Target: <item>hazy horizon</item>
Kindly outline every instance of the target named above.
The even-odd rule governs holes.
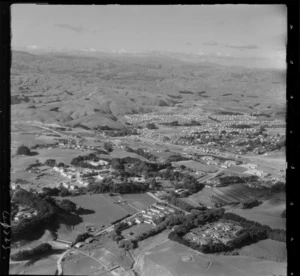
[[[45,50],[50,51],[60,50],[65,51],[79,50],[88,53],[106,52],[117,53],[138,53],[161,52],[193,56],[200,61],[208,61],[225,65],[232,65],[263,68],[277,68],[284,69],[286,65],[286,7],[282,5],[188,5],[150,6],[122,6],[118,5],[68,6],[59,5],[55,6],[27,4],[13,4],[12,9],[12,48],[33,51]]]

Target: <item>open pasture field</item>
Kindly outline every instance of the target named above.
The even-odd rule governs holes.
[[[113,241],[108,233],[105,233],[101,235],[94,238],[98,240],[90,244],[87,244],[79,250],[83,251],[98,260],[107,267],[110,268],[119,265],[126,270],[132,267],[134,261],[128,252],[124,252],[124,250],[118,247],[117,242]],[[122,275],[124,274],[119,274]]]
[[[17,180],[18,179],[20,179],[30,181],[30,180],[35,178],[36,176],[36,174],[25,171],[15,171],[17,172],[12,172],[11,175],[11,182],[13,182]]]
[[[86,155],[92,152],[93,151],[87,151],[83,152],[79,150],[73,149],[68,149],[54,148],[52,149],[39,149],[35,151],[39,153],[38,154],[33,156],[16,156],[12,158],[11,163],[12,168],[16,171],[21,171],[27,168],[30,164],[35,163],[36,160],[39,160],[39,162],[43,163],[48,159],[55,159],[57,163],[62,162],[69,165],[73,158],[74,158],[80,155]]]
[[[82,254],[76,252],[76,254],[73,253],[71,258],[66,257],[66,260],[62,262],[63,266],[63,271],[64,275],[87,275],[91,273],[93,273],[97,271],[99,274],[97,275],[101,275],[101,272],[105,272],[105,271],[102,265],[92,258]]]
[[[57,186],[57,184],[64,182],[69,183],[70,181],[71,180],[66,177],[62,176],[48,167],[47,169],[38,174],[32,173],[25,171],[20,171],[13,173],[11,173],[11,180],[12,182],[16,180],[16,179],[20,179],[27,180],[29,184],[21,184],[20,186],[25,189],[29,188],[33,188],[38,191],[39,190],[40,190],[44,187],[49,187],[53,188]]]
[[[286,168],[286,159],[285,152],[283,151],[279,151],[275,152],[272,152],[267,155],[247,155],[246,157],[250,162],[258,165],[258,167],[257,168],[262,170],[267,173],[271,173],[275,174],[279,173],[279,170],[285,170]]]
[[[20,274],[31,275],[55,275],[56,267],[56,263],[58,258],[55,254],[46,258],[37,261],[31,264],[21,263],[10,264],[9,270],[9,274],[12,275]]]
[[[246,168],[239,166],[231,166],[226,169],[226,170],[230,172],[237,173],[239,174],[244,172],[247,171],[247,168]]]
[[[76,149],[69,149],[56,148],[52,149],[42,149],[38,151],[40,155],[36,156],[39,160],[39,161],[43,163],[44,162],[48,159],[54,159],[58,162],[62,162],[66,164],[69,164],[72,160],[74,158],[80,155],[87,155],[93,151],[83,151]]]
[[[251,209],[246,209],[234,208],[229,210],[230,212],[235,213],[241,216],[247,218],[245,219],[256,221],[262,224],[268,225],[272,228],[286,229],[286,220],[285,218],[281,218],[281,214],[286,207],[286,204],[285,199],[283,194],[281,198],[275,198],[268,200],[264,202],[260,205]]]
[[[266,131],[271,135],[278,135],[276,134],[285,135],[286,133],[286,128],[266,128]]]
[[[121,196],[121,197],[129,203],[131,204],[138,209],[141,210],[145,209],[156,202],[156,200],[152,197],[145,193],[143,194],[125,194]]]
[[[101,248],[97,248],[96,251],[95,249],[91,255],[98,260],[108,268],[111,268],[117,265],[118,265],[117,258],[118,260],[118,257],[110,251],[103,247]]]
[[[13,151],[15,149],[22,144],[28,147],[31,147],[38,144],[53,144],[57,142],[57,141],[54,139],[58,137],[49,136],[42,134],[39,136],[34,135],[36,134],[28,133],[17,133],[15,132],[11,133],[11,147]],[[39,131],[36,133],[40,133]]]
[[[146,252],[145,255],[140,258],[138,264],[139,271],[142,271],[142,276],[156,276],[160,275],[175,276],[187,275],[194,276],[202,275],[203,276],[223,276],[227,275],[234,276],[245,276],[278,275],[286,275],[286,263],[280,263],[272,261],[263,261],[255,258],[242,256],[229,256],[201,254],[173,241],[167,241]]]
[[[185,161],[173,162],[175,166],[179,166],[183,165],[195,171],[212,172],[218,171],[216,170],[219,169],[215,166],[202,164],[202,163],[192,160],[189,160]]]
[[[111,157],[116,158],[121,158],[130,157],[140,159],[142,161],[147,161],[145,162],[149,161],[145,158],[135,153],[125,151],[123,150],[117,149],[113,151],[110,154]]]
[[[207,275],[212,276],[230,275],[231,276],[259,276],[276,275],[283,276],[287,275],[287,262],[279,262],[259,259],[251,257],[245,256],[225,256],[219,255],[221,256],[212,256],[211,258],[212,262],[212,266],[208,271]]]
[[[85,230],[85,224],[90,224],[95,225],[99,230],[102,225],[109,226],[112,222],[125,216],[129,214],[129,212],[122,208],[120,204],[114,204],[108,198],[101,194],[95,194],[93,195],[84,195],[73,197],[66,197],[70,200],[75,203],[79,207],[89,210],[94,211],[94,213],[81,215],[83,222],[78,225],[76,225],[74,229],[84,233]]]
[[[239,250],[239,254],[245,256],[255,257],[256,258],[270,260],[282,262],[286,262],[287,258],[287,254],[286,243],[275,241],[270,239],[266,239],[258,242],[254,244],[247,246],[244,247]]]

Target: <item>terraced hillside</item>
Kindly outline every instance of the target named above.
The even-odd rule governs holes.
[[[218,187],[209,188],[211,187],[206,187],[198,193],[192,195],[187,198],[187,202],[196,204],[200,203],[209,205],[217,203],[218,204],[230,204],[235,203],[246,202],[252,199],[256,199],[259,194],[259,191],[254,191],[254,189],[249,188],[243,184],[234,184],[227,187],[223,187],[217,188]]]

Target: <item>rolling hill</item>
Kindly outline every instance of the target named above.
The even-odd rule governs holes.
[[[124,128],[121,117],[127,114],[136,114],[149,112],[165,107],[174,107],[182,103],[204,103],[208,110],[223,102],[223,108],[241,107],[246,111],[251,112],[259,110],[274,114],[285,109],[285,73],[278,70],[254,69],[235,67],[228,67],[210,63],[202,63],[188,62],[169,56],[161,54],[135,55],[123,55],[103,54],[96,56],[71,55],[59,53],[43,53],[38,55],[20,51],[13,51],[11,73],[12,121],[35,120],[47,123],[56,123],[69,126],[83,125],[90,128],[95,128],[99,126],[108,126],[112,128]],[[181,93],[188,90],[190,93]],[[226,104],[224,99],[226,93]]]

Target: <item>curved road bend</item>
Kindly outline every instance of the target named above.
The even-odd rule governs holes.
[[[57,275],[63,275],[63,272],[61,263],[66,254],[67,254],[74,249],[69,249],[67,250],[63,253],[62,253],[57,262]]]

